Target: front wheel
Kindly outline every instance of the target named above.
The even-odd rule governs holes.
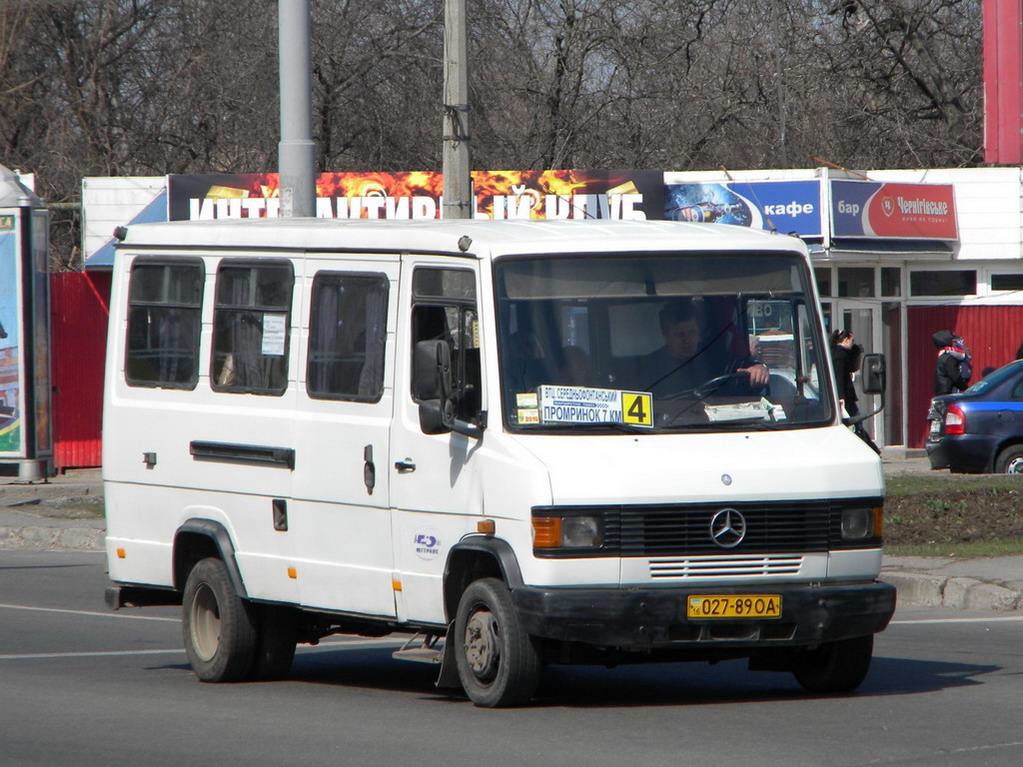
[[[457,612],[453,634],[447,641],[457,642],[456,654],[458,674],[463,688],[475,705],[483,707],[503,707],[519,705],[529,701],[537,687],[541,667],[540,656],[534,639],[525,632],[514,609],[509,591],[502,581],[491,578],[484,578],[471,583],[462,595]]]
[[[1019,473],[1023,473],[1023,445],[1012,445],[1001,451],[998,456],[995,465],[995,472],[1008,474]]]
[[[211,557],[199,561],[192,569],[187,579],[183,596],[183,636],[186,653],[193,670],[202,682],[231,682],[243,679],[252,667],[257,645],[257,626],[252,606],[237,596],[223,560]]]
[[[865,678],[871,664],[873,645],[873,634],[860,637],[825,643],[813,650],[809,650],[799,653],[794,663],[793,672],[796,679],[803,688],[812,693],[839,693],[850,692],[859,686]]]

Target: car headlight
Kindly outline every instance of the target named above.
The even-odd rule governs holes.
[[[866,508],[862,507],[843,509],[841,521],[841,534],[844,541],[864,541],[868,539],[881,539],[883,530],[883,507],[878,506]]]
[[[603,543],[603,519],[596,515],[576,515],[534,516],[532,520],[534,549],[571,548],[597,548]]]

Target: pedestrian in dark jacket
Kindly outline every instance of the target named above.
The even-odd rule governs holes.
[[[862,347],[854,343],[854,334],[848,330],[837,330],[832,333],[831,340],[831,352],[836,381],[838,386],[838,393],[848,415],[853,416],[859,414],[858,399],[853,380],[853,374],[859,370],[862,353]]]
[[[831,337],[831,356],[840,400],[846,414],[850,417],[859,415],[858,397],[854,383],[854,374],[860,370],[863,348],[855,343],[854,334],[848,330],[835,330]],[[881,452],[860,421],[852,425],[852,431],[877,453]]]
[[[935,372],[935,395],[943,395],[963,391],[968,387],[972,371],[972,361],[969,350],[965,345],[963,339],[949,330],[942,330],[932,335],[932,341],[938,350]]]

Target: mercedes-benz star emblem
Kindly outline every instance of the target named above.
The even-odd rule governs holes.
[[[713,516],[710,522],[710,537],[718,546],[728,549],[738,546],[743,540],[746,534],[746,519],[737,509],[727,508],[719,511]]]

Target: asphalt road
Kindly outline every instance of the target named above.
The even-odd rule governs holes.
[[[489,767],[544,765],[671,765],[787,767],[830,765],[1013,766],[1023,763],[1023,641],[1023,619],[1002,614],[936,610],[903,612],[878,640],[871,673],[857,696],[825,698],[808,697],[787,674],[751,673],[741,663],[634,666],[615,669],[549,667],[534,706],[513,710],[481,710],[464,700],[435,693],[430,667],[391,660],[387,640],[331,640],[316,648],[300,648],[290,680],[267,684],[203,685],[196,680],[185,662],[176,608],[106,612],[101,598],[106,582],[101,554],[36,551],[0,551],[0,765],[338,764],[342,765],[485,764]]]

